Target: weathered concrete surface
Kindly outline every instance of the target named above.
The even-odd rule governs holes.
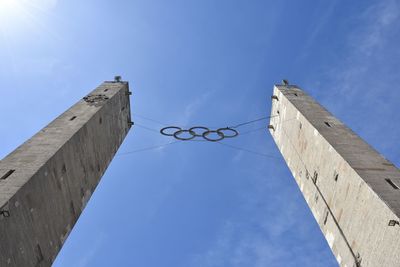
[[[0,161],[0,214],[0,245],[0,266],[50,266],[54,260],[118,148],[127,134],[131,126],[129,94],[128,82],[105,82],[86,97],[68,110],[26,142],[6,157]]]
[[[273,95],[278,98],[273,97],[272,114],[277,116],[271,118],[270,123],[273,127],[270,132],[294,177],[337,260],[340,266],[391,266],[400,266],[400,225],[388,226],[390,220],[399,221],[400,211],[400,171],[390,162],[377,152],[325,109],[317,103],[296,86],[274,86]]]

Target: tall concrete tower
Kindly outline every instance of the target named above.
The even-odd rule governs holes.
[[[294,177],[340,266],[350,267],[357,266],[367,267],[384,266],[400,266],[400,171],[392,164],[299,88],[295,86],[280,85],[274,87],[272,99],[272,115],[276,115],[270,121],[270,132]]]
[[[51,266],[51,265],[106,169],[131,127],[129,92],[128,83],[120,82],[118,78],[115,82],[106,82],[97,88],[2,160],[0,162],[0,266],[37,267]]]

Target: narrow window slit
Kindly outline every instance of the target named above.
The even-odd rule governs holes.
[[[38,264],[44,260],[44,258],[41,248],[39,244],[37,244],[36,247],[36,259]]]
[[[338,181],[339,174],[336,174],[334,179],[336,183],[337,180]]]
[[[400,188],[390,179],[385,179],[387,183],[391,185],[394,189],[399,190]]]
[[[324,122],[326,126],[327,125],[328,127],[332,127],[330,123],[328,122]]]
[[[338,180],[339,175],[335,170],[334,175],[334,181],[337,182]]]
[[[16,171],[12,169],[8,171],[0,178],[2,180],[3,180],[7,179],[11,174],[15,172]]]
[[[107,92],[108,90],[109,89],[105,89],[104,92]]]
[[[71,200],[70,205],[70,211],[73,216],[75,216],[76,213],[75,210],[73,202]]]
[[[61,170],[63,175],[64,174],[66,173],[66,166],[64,163]]]
[[[74,121],[72,120],[76,119],[76,116],[74,116],[70,118],[70,121]]]
[[[326,225],[328,218],[329,212],[327,211],[325,215],[324,221],[324,225]]]
[[[312,179],[315,185],[317,183],[318,175],[319,174],[315,171],[314,170],[314,174]]]

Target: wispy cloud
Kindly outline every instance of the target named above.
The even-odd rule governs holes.
[[[303,53],[299,55],[296,59],[297,61],[304,60],[304,59],[307,55],[308,57],[311,50],[311,46],[314,44],[317,39],[319,35],[323,30],[331,19],[334,14],[335,9],[338,3],[338,1],[332,0],[327,3],[323,2],[323,7],[319,9],[318,10],[317,8],[320,19],[319,17],[318,23],[315,23],[312,28],[310,33],[307,37],[302,49]]]
[[[400,132],[400,128],[390,122],[385,124],[386,143],[377,138],[382,135],[382,124],[376,123],[371,125],[371,121],[382,121],[382,117],[389,117],[395,121],[400,121],[400,115],[394,111],[398,110],[398,101],[400,94],[398,90],[394,90],[393,86],[400,83],[400,78],[398,74],[400,55],[398,48],[400,25],[400,2],[395,0],[376,1],[376,2],[353,19],[355,27],[349,31],[347,41],[347,48],[344,54],[328,71],[323,85],[314,83],[308,86],[321,87],[320,101],[354,129],[364,138],[380,150],[385,149],[384,154],[392,154],[391,158],[395,160],[394,154],[400,156],[400,153],[392,146]],[[357,110],[365,110],[362,114]]]
[[[180,124],[185,126],[188,125],[195,114],[207,103],[215,92],[216,91],[206,91],[198,96],[198,97],[187,104],[184,109],[183,115],[180,117],[179,122]]]
[[[87,267],[91,266],[90,263],[90,262],[96,254],[99,249],[104,243],[106,239],[106,236],[104,232],[100,232],[97,237],[94,241],[89,251],[80,259],[79,260],[77,267]]]
[[[235,154],[232,160],[234,162],[240,162],[240,161],[243,157],[244,152],[243,151],[239,151],[236,153]]]
[[[237,208],[246,214],[241,218],[227,220],[223,225],[213,245],[206,251],[194,256],[190,266],[197,267],[221,267],[228,266],[232,267],[251,266],[261,267],[266,266],[331,266],[333,257],[326,254],[316,240],[322,240],[321,235],[316,235],[315,225],[300,223],[309,220],[310,213],[304,216],[304,207],[301,203],[303,199],[294,187],[287,187],[283,185],[288,182],[277,178],[286,176],[278,171],[269,171],[264,169],[249,173],[248,179],[252,181],[253,187],[247,193],[243,193],[241,206]],[[302,240],[302,247],[296,246],[296,239]],[[317,253],[310,255],[311,250]],[[266,175],[258,175],[262,172]],[[296,199],[290,196],[296,195]]]
[[[212,246],[205,251],[194,256],[191,266],[195,267],[252,266],[335,266],[335,261],[328,249],[321,233],[315,228],[316,222],[312,225],[302,223],[301,221],[310,221],[310,211],[306,212],[303,205],[298,203],[304,202],[298,191],[285,186],[285,183],[272,177],[287,177],[276,168],[275,173],[265,170],[261,170],[265,175],[261,177],[256,173],[249,173],[248,179],[252,179],[254,188],[249,195],[243,194],[242,208],[249,217],[245,219],[231,218],[224,223]],[[385,84],[381,78],[398,79],[392,77],[394,73],[388,74],[384,73],[385,65],[397,64],[385,59],[390,59],[391,55],[384,52],[387,50],[391,53],[393,31],[399,28],[400,7],[398,1],[386,0],[376,3],[360,13],[355,19],[357,27],[347,32],[347,49],[343,57],[337,65],[332,65],[328,74],[330,82],[327,89],[321,94],[323,102],[335,105],[337,109],[346,112],[345,106],[353,106],[355,97],[360,100],[359,105],[379,102],[379,97],[385,89]],[[305,45],[305,51],[322,30],[326,22],[330,20],[336,7],[336,3],[332,3],[325,11],[320,25],[316,26],[309,36]],[[293,194],[298,196],[293,200]],[[252,229],[247,229],[250,223]],[[239,153],[236,157],[240,159]]]
[[[398,1],[392,0],[377,2],[354,19],[359,23],[357,27],[349,33],[348,37],[347,52],[342,60],[339,61],[337,66],[332,66],[329,76],[332,80],[332,86],[336,90],[328,90],[330,91],[339,92],[348,96],[353,95],[365,90],[365,85],[366,81],[370,81],[372,77],[376,77],[376,70],[381,68],[383,64],[391,63],[389,62],[382,62],[382,60],[391,56],[390,53],[394,50],[385,51],[393,40],[393,32],[396,28],[394,26],[399,24],[400,10],[400,5]],[[380,80],[376,80],[375,84],[385,84],[385,81]]]
[[[358,51],[366,56],[371,56],[381,48],[385,46],[387,41],[386,34],[388,34],[388,30],[398,19],[400,15],[400,6],[398,1],[392,0],[386,0],[388,1],[383,1],[374,6],[371,7],[367,10],[361,15],[360,19],[367,21],[367,26],[359,33],[354,35],[354,37],[350,40],[354,47],[355,51],[359,50]],[[377,52],[374,56],[378,56]]]

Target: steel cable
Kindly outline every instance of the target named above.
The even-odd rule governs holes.
[[[278,115],[274,115],[272,116],[268,116],[244,122],[230,127],[220,128],[217,130],[210,130],[208,128],[201,126],[197,126],[193,127],[188,130],[182,130],[182,128],[174,126],[164,127],[159,131],[141,124],[135,123],[135,125],[146,130],[157,133],[160,133],[167,136],[174,136],[177,140],[172,142],[160,145],[147,147],[144,148],[126,152],[117,155],[123,155],[145,151],[161,148],[171,144],[178,143],[179,141],[204,142],[211,141],[230,148],[246,152],[265,157],[279,159],[281,159],[272,155],[264,154],[259,152],[244,148],[220,142],[220,141],[225,138],[221,138],[222,136],[226,137],[236,137],[240,133],[234,129],[239,127],[260,121],[270,118],[280,116]],[[262,130],[267,130],[266,126],[262,127],[251,130],[241,133],[241,135],[245,135],[251,133]],[[143,118],[150,121],[155,122],[161,125],[167,125],[161,122],[135,113],[136,116]],[[215,139],[207,138],[203,136],[211,133],[216,133],[219,137]],[[218,130],[232,131],[233,134],[230,136],[226,136]],[[171,133],[163,133],[163,129],[164,130],[168,128],[172,128],[176,130],[175,132]],[[184,138],[176,138],[182,133],[189,133],[191,136]],[[193,131],[195,129],[202,129],[205,131],[201,134],[197,133]],[[202,136],[204,140],[193,139],[196,137]],[[296,119],[294,118],[280,122],[282,123]]]

